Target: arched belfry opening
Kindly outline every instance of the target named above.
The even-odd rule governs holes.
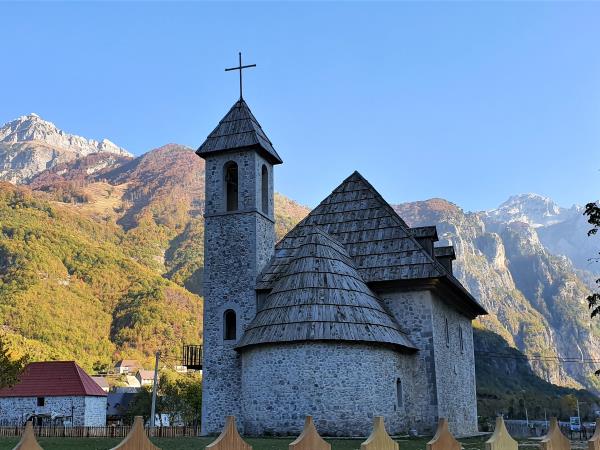
[[[225,194],[226,198],[225,199],[226,211],[234,211],[238,210],[238,167],[237,163],[231,161],[225,164],[224,169]]]
[[[269,215],[269,186],[268,171],[267,167],[263,163],[261,173],[261,188],[262,208],[262,212]]]
[[[223,335],[224,340],[236,340],[237,336],[236,330],[237,324],[236,314],[234,310],[229,309],[224,312],[223,321],[223,329],[224,337]]]

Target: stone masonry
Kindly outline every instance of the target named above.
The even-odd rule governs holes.
[[[309,342],[256,347],[243,353],[242,398],[242,426],[247,435],[297,435],[302,431],[305,415],[312,415],[320,434],[324,436],[367,436],[371,430],[373,416],[379,415],[384,416],[387,430],[393,434],[405,433],[411,428],[413,412],[419,407],[419,388],[413,381],[415,356],[400,353],[390,348],[363,344],[328,343]],[[396,383],[399,379],[401,383],[400,391]]]
[[[273,210],[273,167],[255,151],[247,150],[206,157],[205,261],[204,296],[204,320],[203,343],[204,344],[202,434],[220,433],[227,415],[240,416],[241,384],[241,358],[234,348],[245,327],[256,315],[256,296],[255,287],[257,275],[272,256],[275,240]],[[224,168],[229,161],[235,161],[238,166],[238,195],[239,207],[237,211],[226,212]],[[237,340],[224,340],[223,317],[227,309],[235,310],[237,322]],[[267,213],[262,212],[260,179],[263,165],[267,168],[269,181],[268,191],[269,207]]]
[[[459,434],[468,434],[477,432],[477,424],[475,382],[473,337],[471,321],[451,307],[436,294],[428,290],[411,291],[397,290],[379,292],[380,297],[419,349],[414,375],[416,388],[415,394],[421,397],[413,414],[415,428],[422,432],[434,429],[438,417],[448,418],[450,429]],[[448,324],[448,339],[446,339],[446,320]]]
[[[67,417],[73,416],[73,426],[106,426],[106,417],[107,397],[61,396],[44,397],[44,406],[37,406],[38,397],[8,397],[0,398],[0,419],[14,425],[20,425],[33,415],[46,415],[54,417],[58,416]]]

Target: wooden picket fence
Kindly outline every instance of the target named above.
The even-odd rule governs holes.
[[[92,437],[125,438],[130,432],[133,426],[118,426],[74,427],[52,426],[34,426],[33,429],[35,435],[39,437],[81,438]],[[199,436],[200,428],[189,426],[171,426],[167,427],[156,427],[154,430],[154,436],[158,437],[173,438],[180,437]],[[22,435],[25,427],[21,426],[0,426],[0,437],[18,437]]]
[[[235,416],[228,416],[222,432],[217,439],[207,446],[205,450],[252,450],[252,446],[243,439],[237,430]],[[138,415],[124,440],[111,450],[161,450],[149,440],[143,424],[143,419]],[[331,450],[331,445],[321,438],[311,417],[307,416],[303,432],[299,437],[289,445],[289,450]],[[361,450],[400,450],[399,444],[390,437],[385,428],[383,417],[375,417],[371,434],[361,445]],[[426,450],[461,450],[461,445],[450,432],[447,419],[440,418],[435,436],[426,445]],[[538,450],[571,450],[571,445],[569,440],[562,432],[556,418],[551,418],[548,432],[540,441]],[[496,424],[495,431],[485,444],[485,450],[518,450],[518,443],[510,435],[502,418],[498,417]],[[20,443],[12,450],[43,450],[37,442],[33,427],[29,421],[25,427]],[[600,418],[596,423],[596,431],[588,443],[588,450],[600,450]]]

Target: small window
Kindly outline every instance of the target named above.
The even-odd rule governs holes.
[[[38,407],[42,407],[45,406],[45,398],[43,397],[37,397],[37,405]]]
[[[225,192],[226,196],[225,202],[226,204],[226,211],[234,211],[238,210],[238,167],[236,163],[230,160],[224,167]]]
[[[464,346],[463,335],[463,331],[462,326],[459,325],[459,339],[460,351],[463,352],[464,352]]]
[[[229,309],[224,312],[224,340],[236,340],[236,314],[234,310]]]
[[[262,212],[269,215],[269,189],[268,170],[265,164],[262,167],[261,179],[262,199]]]
[[[400,408],[403,406],[403,400],[402,383],[400,378],[397,378],[396,383],[396,389],[397,403],[397,407]]]
[[[446,319],[445,317],[445,333],[446,345],[449,346],[450,344],[449,326],[447,317]]]

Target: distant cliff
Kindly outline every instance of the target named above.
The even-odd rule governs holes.
[[[61,163],[69,162],[94,153],[107,153],[125,157],[132,157],[130,153],[107,140],[97,141],[66,133],[58,128],[52,123],[44,120],[35,114],[29,114],[7,123],[0,128],[0,180],[9,181],[13,183],[21,183],[29,181],[36,175]]]

